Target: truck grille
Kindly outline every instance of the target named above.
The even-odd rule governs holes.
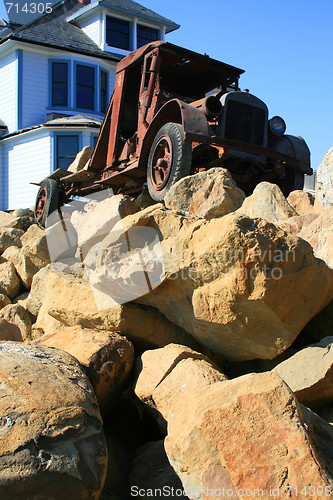
[[[264,110],[248,104],[234,100],[229,100],[227,107],[227,113],[225,129],[225,138],[263,146],[266,120],[266,114]]]

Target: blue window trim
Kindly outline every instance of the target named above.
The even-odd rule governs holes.
[[[17,114],[16,118],[17,130],[23,128],[23,49],[16,49],[17,67],[17,111],[16,109]]]
[[[64,109],[70,109],[71,103],[71,99],[72,77],[72,61],[67,59],[49,59],[49,95],[48,99],[49,105],[48,109],[53,109],[57,110]],[[67,64],[67,73],[68,77],[67,84],[67,98],[68,106],[58,106],[52,104],[52,63],[63,63]]]
[[[85,109],[84,107],[83,111],[88,112],[94,112],[98,110],[99,109],[97,96],[99,89],[99,66],[94,64],[74,60],[74,72],[73,77],[74,83],[73,87],[74,91],[74,108],[78,110],[81,110],[82,108],[77,107],[76,98],[76,84],[77,86],[76,77],[77,67],[78,65],[88,67],[92,67],[94,70],[94,108],[92,109]]]
[[[57,148],[57,137],[60,136],[77,136],[78,138],[78,152],[82,150],[83,146],[83,142],[82,133],[74,130],[72,131],[65,131],[53,132],[52,135],[52,139],[53,147],[52,145],[53,153],[53,170],[54,172],[57,168],[57,157],[58,153]]]

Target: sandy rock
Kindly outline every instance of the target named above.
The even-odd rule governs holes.
[[[313,249],[315,256],[320,259],[324,260],[329,267],[333,269],[333,207],[324,212],[322,215],[317,218],[300,232],[300,237],[309,242]]]
[[[15,219],[17,217],[9,213],[2,211],[0,211],[0,228],[11,222]]]
[[[198,387],[204,387],[217,382],[227,380],[226,376],[220,372],[218,368],[205,356],[187,347],[175,344],[170,344],[164,348],[145,351],[141,357],[141,370],[135,386],[135,393],[139,399],[160,412],[167,421],[169,416],[173,411],[173,407],[175,400],[188,396]]]
[[[316,203],[320,207],[327,209],[333,206],[333,146],[327,153],[324,158],[317,171]]]
[[[287,199],[290,206],[296,211],[298,215],[304,215],[313,212],[314,208],[314,204],[315,198],[312,194],[302,190],[295,190],[290,193]]]
[[[11,247],[4,252],[3,257],[14,264],[17,273],[23,285],[26,289],[30,289],[34,275],[40,270],[47,265],[48,261],[47,262],[39,258],[31,252],[31,250],[27,244],[21,250],[15,247]]]
[[[46,231],[37,225],[35,224],[28,228],[28,229],[21,238],[22,246],[22,251],[24,250],[25,254],[31,256],[32,262],[34,259],[38,259],[38,261],[43,261],[46,266],[50,261],[46,235]]]
[[[76,173],[83,169],[90,158],[92,154],[93,150],[93,148],[89,146],[85,146],[76,156],[75,160],[69,165],[68,170],[70,172]]]
[[[79,325],[84,328],[103,330],[108,330],[112,332],[119,332],[134,341],[144,346],[163,346],[173,342],[194,344],[193,339],[179,327],[173,324],[154,308],[132,303],[117,304],[112,300],[112,305],[108,302],[104,305],[96,300],[90,283],[84,279],[70,274],[53,270],[48,273],[45,285],[43,304],[38,314],[37,321],[33,328],[46,333],[53,333],[61,329],[61,323],[64,327]],[[52,330],[48,322],[50,316],[58,322],[55,326],[56,330]],[[32,290],[35,292],[33,283]]]
[[[254,190],[252,195],[246,198],[242,206],[238,209],[236,213],[246,215],[252,218],[261,218],[269,222],[279,222],[298,215],[294,209],[285,198],[281,190],[277,185],[266,182],[261,182]]]
[[[0,294],[0,310],[7,305],[11,303],[11,300],[6,295],[2,294]]]
[[[287,383],[299,401],[312,408],[316,408],[333,402],[333,336],[326,337],[316,344],[311,345],[293,355],[293,356],[276,366],[273,371],[279,374],[282,379]]]
[[[213,169],[182,178],[171,187],[164,200],[166,207],[173,210],[208,219],[215,217],[220,217],[236,210],[241,206],[245,198],[245,194],[237,187],[230,174],[226,169],[220,168],[211,168]]]
[[[9,247],[20,247],[22,246],[20,238],[24,233],[25,232],[20,229],[2,227],[0,230],[0,253],[2,253]]]
[[[3,307],[0,311],[0,340],[6,340],[23,341],[31,339],[31,321],[29,313],[19,304],[10,304]]]
[[[324,338],[329,336],[333,336],[333,300],[323,309],[306,325],[301,334],[301,336],[307,340],[306,344],[316,343]]]
[[[186,218],[167,210],[151,207],[122,221],[129,233],[132,227],[158,227],[165,274],[161,278],[162,284],[136,301],[156,308],[173,323],[181,327],[214,352],[234,361],[258,358],[272,359],[289,347],[310,319],[328,304],[332,297],[332,273],[321,260],[315,259],[311,246],[301,239],[287,233],[270,223],[232,214],[207,221],[200,219]],[[117,272],[128,286],[134,285],[133,269],[127,261]],[[160,254],[153,247],[149,260],[150,266],[159,265]],[[107,266],[111,278],[115,268]],[[106,238],[103,251],[107,252],[108,243]],[[111,242],[111,255],[114,247]]]
[[[107,458],[102,423],[97,407],[97,403],[90,383],[77,361],[67,353],[43,346],[23,344],[12,342],[0,342],[0,353],[2,395],[0,402],[1,429],[0,454],[0,493],[2,498],[24,499],[28,498],[68,499],[79,498],[83,500],[98,499],[104,482]]]
[[[29,295],[27,300],[26,307],[32,315],[37,316],[39,311],[46,296],[46,287],[47,277],[49,273],[53,270],[53,265],[49,264],[36,273],[33,278],[31,287]]]
[[[100,409],[104,413],[111,409],[126,386],[133,363],[134,351],[132,344],[128,339],[113,332],[84,329],[78,326],[77,327],[67,328],[56,333],[43,336],[36,341],[39,344],[63,350],[75,357],[85,369],[94,389]]]
[[[24,209],[15,209],[12,214],[14,218],[18,218],[27,217],[33,218],[34,216],[34,211],[31,209],[28,208]]]
[[[135,200],[141,209],[144,209],[152,205],[156,205],[156,201],[151,197],[147,188],[148,187],[145,187],[138,197]]]
[[[20,280],[16,272],[14,265],[10,262],[4,261],[6,262],[0,261],[0,293],[7,295],[11,299],[18,295],[20,290],[21,286]]]
[[[132,467],[129,477],[130,479],[132,496],[135,496],[139,491],[147,493],[139,496],[142,500],[148,500],[152,497],[152,493],[159,490],[164,491],[165,496],[161,498],[180,498],[180,493],[183,489],[181,481],[170,464],[164,448],[164,440],[147,443],[138,449]],[[189,498],[185,495],[181,495],[182,500]]]
[[[313,213],[308,213],[303,215],[295,216],[285,220],[277,223],[281,228],[290,233],[295,235],[299,235],[301,231],[306,229],[318,216],[318,214],[311,212]]]
[[[333,438],[333,428],[304,407],[301,409],[291,391],[278,375],[273,373],[246,375],[235,380],[222,382],[198,389],[191,396],[191,400],[180,400],[168,422],[168,435],[165,441],[165,448],[170,462],[182,481],[186,493],[190,499],[203,500],[214,497],[208,490],[217,490],[222,498],[221,489],[225,489],[227,497],[235,500],[244,496],[247,489],[246,498],[254,499],[260,496],[268,500],[272,495],[272,489],[279,498],[299,498],[298,493],[305,485],[314,485],[318,488],[333,487],[332,476],[333,471],[330,448]]]

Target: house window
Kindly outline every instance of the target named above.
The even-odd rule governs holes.
[[[76,67],[76,107],[80,108],[93,110],[95,106],[95,68],[88,66],[77,64]]]
[[[106,43],[111,46],[127,50],[130,50],[130,22],[107,16],[106,19]]]
[[[137,48],[138,48],[150,42],[158,40],[159,36],[159,31],[156,29],[141,25],[137,25]]]
[[[52,106],[61,106],[68,107],[68,63],[54,62],[52,64]]]
[[[100,111],[105,114],[107,107],[107,83],[108,75],[106,71],[101,70],[100,73]]]
[[[79,139],[77,135],[56,135],[56,168],[67,169],[74,160],[78,152],[79,148]]]

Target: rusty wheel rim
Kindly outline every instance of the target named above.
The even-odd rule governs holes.
[[[153,152],[152,160],[151,179],[153,187],[157,190],[162,190],[166,185],[170,176],[172,163],[172,144],[170,138],[166,136],[162,136],[158,141]]]
[[[36,204],[35,215],[35,219],[39,222],[43,217],[45,211],[47,196],[47,191],[45,187],[43,187],[38,194],[38,196]]]

